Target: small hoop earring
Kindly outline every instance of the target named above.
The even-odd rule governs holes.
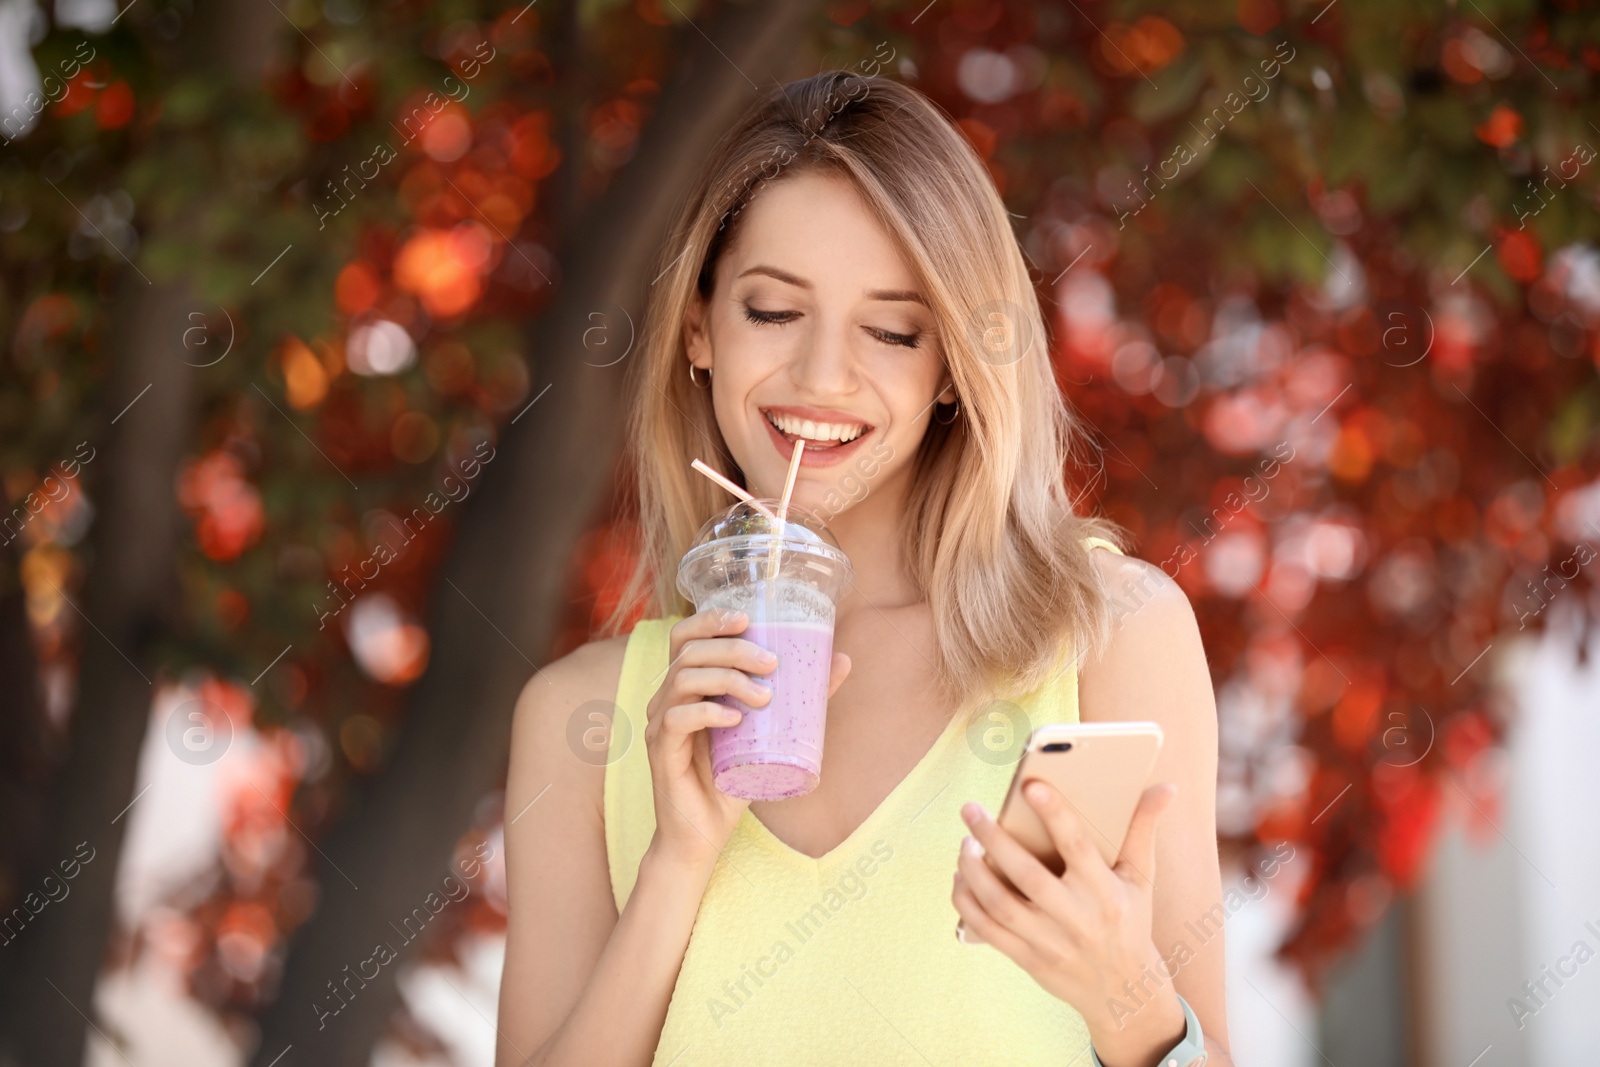
[[[712,372],[708,367],[707,371],[707,379],[705,384],[703,385],[698,381],[695,375],[696,365],[691,362],[689,364],[689,375],[692,383],[698,388],[705,388],[709,386]]]
[[[937,422],[941,425],[950,425],[954,423],[959,416],[960,410],[960,398],[958,394],[952,409],[950,418],[948,420],[940,419],[936,413],[933,418]]]

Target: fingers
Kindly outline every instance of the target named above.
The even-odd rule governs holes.
[[[840,652],[833,653],[828,692],[830,699],[849,674],[852,667],[852,661],[847,654]]]
[[[737,668],[753,674],[769,674],[777,665],[777,656],[751,640],[730,636],[744,631],[748,619],[740,612],[724,613],[707,610],[685,618],[673,626],[670,639],[671,665],[677,667],[714,666]]]
[[[1064,879],[1079,874],[1092,878],[1099,874],[1108,874],[1109,870],[1096,845],[1096,832],[1070,802],[1050,782],[1034,778],[1023,787],[1023,798],[1034,808],[1066,865]]]
[[[749,622],[743,613],[706,610],[681,620],[672,627],[670,674],[665,689],[653,703],[655,707],[685,705],[709,696],[729,696],[751,707],[763,706],[771,700],[771,689],[751,676],[771,674],[777,665],[777,656],[748,639],[728,636],[743,630]]]
[[[1040,910],[1033,901],[1004,883],[985,856],[985,849],[973,838],[966,838],[961,848],[957,865],[961,880],[992,919],[1029,942],[1037,942],[1042,935]],[[1049,872],[1040,866],[1040,870],[1049,878]],[[996,827],[998,834],[1006,833]],[[1037,864],[1030,854],[1027,858]]]
[[[709,727],[735,725],[743,717],[741,712],[710,700],[668,706],[656,720],[647,726],[646,737],[652,751],[663,761],[662,768],[669,776],[685,773],[695,760],[697,747],[695,736]]]
[[[722,667],[680,668],[676,674],[670,694],[673,704],[685,703],[711,696],[729,696],[753,707],[763,706],[771,700],[772,689],[738,669]]]
[[[982,806],[974,802],[963,805],[962,816],[987,858],[987,867],[1000,873],[1027,899],[1040,906],[1059,902],[1062,892],[1061,882],[1039,859],[993,819]]]
[[[1143,884],[1152,884],[1155,861],[1155,842],[1156,828],[1161,815],[1171,803],[1176,793],[1176,786],[1171,783],[1161,783],[1145,789],[1132,817],[1120,854],[1113,870],[1118,876]]]
[[[726,637],[692,640],[686,644],[674,663],[679,669],[708,666],[736,668],[751,674],[770,674],[777,667],[777,655],[745,638]]]
[[[729,726],[737,724],[742,717],[740,710],[707,700],[693,703],[673,706],[668,708],[662,721],[662,732],[672,734],[691,734],[696,731],[715,726]]]
[[[685,617],[671,627],[669,634],[669,646],[674,658],[689,641],[742,632],[749,621],[743,612],[707,609]]]
[[[954,881],[952,900],[971,943],[988,943],[1020,964],[1031,952],[1028,942],[1008,929],[987,910],[959,871]]]

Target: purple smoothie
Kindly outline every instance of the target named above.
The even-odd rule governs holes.
[[[796,621],[770,622],[752,621],[740,636],[777,654],[778,666],[768,674],[751,676],[773,690],[772,700],[755,709],[733,697],[719,694],[711,699],[740,711],[744,717],[734,726],[709,728],[714,786],[727,795],[758,800],[791,798],[810,792],[819,782],[825,726],[833,631],[832,623]]]

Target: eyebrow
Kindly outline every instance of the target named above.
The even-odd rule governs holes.
[[[736,277],[742,278],[748,275],[764,275],[810,291],[814,287],[810,282],[795,275],[777,268],[765,265],[758,265],[748,269]],[[913,290],[895,290],[880,289],[866,291],[866,297],[872,300],[898,302],[914,302],[927,306],[927,301],[921,294]]]

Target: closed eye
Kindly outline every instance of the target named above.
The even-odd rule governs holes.
[[[799,313],[791,311],[777,312],[759,310],[747,303],[743,305],[746,319],[752,323],[765,324],[784,324],[798,317]]]
[[[887,344],[912,348],[919,348],[920,333],[914,334],[898,334],[867,326],[868,331],[879,340]]]
[[[800,312],[790,311],[765,311],[744,302],[743,308],[746,319],[752,323],[782,325],[792,321],[800,316]],[[872,327],[863,327],[876,339],[887,344],[910,348],[919,348],[920,333],[901,334]]]

